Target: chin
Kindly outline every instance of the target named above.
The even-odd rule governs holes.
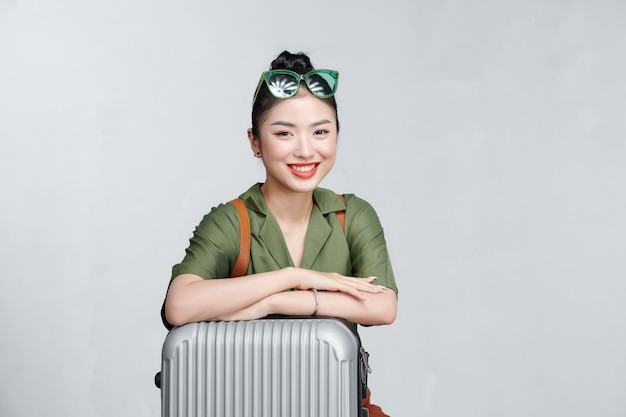
[[[323,179],[323,177],[316,176],[311,178],[305,179],[293,179],[284,184],[293,192],[302,193],[308,193],[312,192],[319,186]]]
[[[291,186],[290,188],[293,192],[300,193],[308,193],[312,192],[319,186],[320,182],[321,181],[316,181],[308,184],[296,184]]]

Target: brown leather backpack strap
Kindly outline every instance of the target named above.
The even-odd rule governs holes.
[[[250,227],[247,209],[243,201],[239,198],[230,201],[230,204],[234,205],[238,214],[240,234],[240,247],[239,254],[233,269],[231,277],[240,277],[246,275],[250,254]]]
[[[338,220],[340,224],[342,229],[345,233],[345,210],[340,210],[342,211],[337,211],[336,214]],[[345,205],[345,199],[343,195],[339,194],[338,195],[338,196]]]

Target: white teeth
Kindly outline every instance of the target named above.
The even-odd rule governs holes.
[[[311,165],[302,166],[298,166],[290,165],[290,167],[294,170],[300,172],[308,172],[312,171],[315,167],[317,165],[313,164]]]

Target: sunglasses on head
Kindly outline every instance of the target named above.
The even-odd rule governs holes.
[[[310,92],[320,98],[327,98],[333,96],[337,89],[339,73],[333,70],[321,69],[312,70],[304,74],[300,74],[289,70],[280,69],[263,72],[253,98],[253,103],[255,102],[264,80],[269,91],[275,98],[282,99],[292,97],[297,93],[301,81],[304,80]]]

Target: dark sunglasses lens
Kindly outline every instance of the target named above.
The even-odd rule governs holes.
[[[328,97],[333,95],[336,90],[337,80],[333,75],[327,72],[314,72],[308,76],[306,81],[310,91],[314,94],[321,97]]]
[[[299,79],[290,74],[278,73],[271,74],[271,72],[266,78],[267,85],[272,95],[278,98],[285,98],[293,96],[297,92],[299,85]]]

